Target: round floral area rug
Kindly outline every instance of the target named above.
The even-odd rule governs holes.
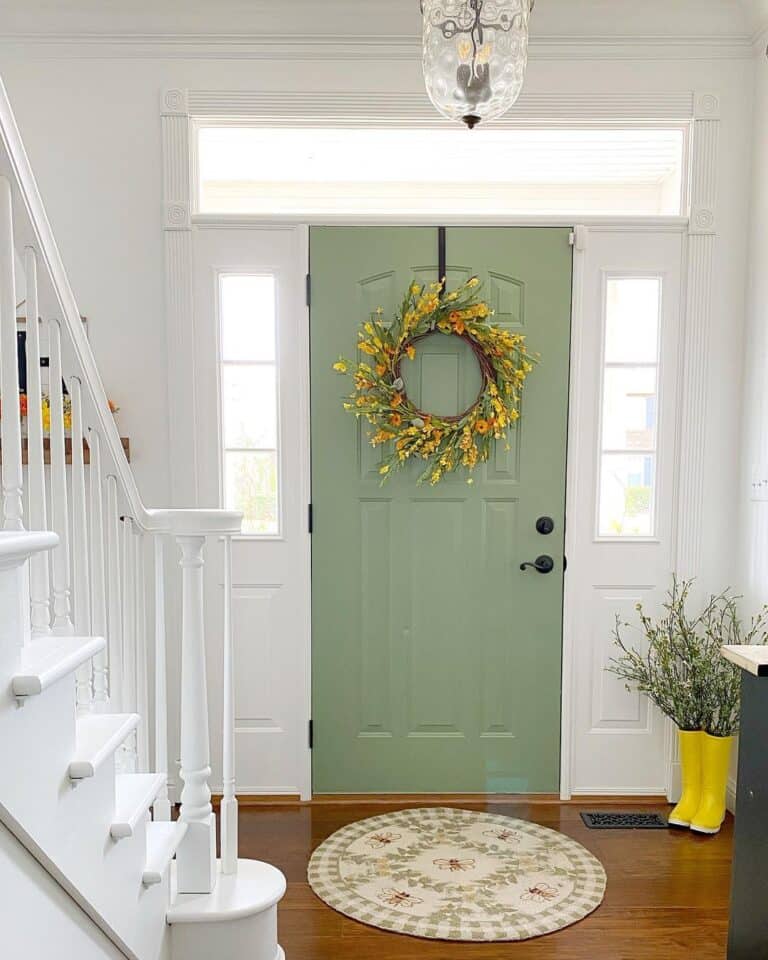
[[[501,816],[463,810],[439,808],[406,810],[356,822],[336,832],[316,849],[309,864],[308,879],[314,893],[330,906],[349,917],[375,927],[417,937],[456,941],[516,941],[548,934],[582,920],[602,903],[607,878],[601,863],[580,844],[555,831],[528,822]]]

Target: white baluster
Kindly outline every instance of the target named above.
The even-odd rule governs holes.
[[[40,362],[39,308],[37,278],[37,257],[33,248],[27,246],[25,253],[27,332],[26,341],[27,387],[28,480],[29,510],[28,524],[30,529],[38,531],[47,530],[47,519],[42,412],[42,394]],[[50,633],[50,588],[48,552],[44,551],[33,555],[30,559],[30,586],[32,631],[37,635]]]
[[[167,785],[168,767],[167,728],[167,678],[165,612],[165,580],[163,538],[157,534],[154,538],[155,609],[155,771],[164,775],[164,784],[153,806],[153,813],[155,821],[171,821],[171,812]]]
[[[232,542],[230,537],[224,537],[224,589],[223,672],[223,796],[221,806],[221,873],[227,875],[237,873],[238,849],[238,804],[235,791],[235,719],[234,676],[234,648],[232,626]]]
[[[125,517],[122,526],[123,548],[123,601],[122,618],[123,658],[122,709],[134,713],[137,707],[136,641],[135,618],[135,577],[136,571],[135,548],[135,538],[132,531],[132,520]],[[137,772],[137,747],[135,734],[125,741],[124,750],[127,772]]]
[[[121,710],[125,709],[122,696],[123,664],[121,545],[120,530],[121,526],[118,509],[117,480],[115,476],[111,475],[106,478],[106,542],[108,655],[109,671],[108,675],[109,697],[114,707]]]
[[[49,323],[50,381],[50,448],[51,470],[51,527],[59,535],[59,545],[52,551],[53,591],[53,628],[56,633],[73,634],[70,593],[69,521],[64,424],[61,347],[61,333],[58,321],[52,319]]]
[[[144,546],[144,537],[136,527],[134,531],[135,581],[135,628],[137,711],[141,717],[141,722],[137,731],[137,747],[139,772],[149,772],[149,720],[148,665],[146,615],[146,588]]]
[[[188,828],[177,854],[178,893],[209,894],[214,888],[216,871],[215,820],[210,801],[210,758],[203,608],[203,552],[205,540],[202,536],[182,535],[176,537],[181,550],[182,588],[181,719],[181,776],[184,782],[181,798],[181,819],[187,823]]]
[[[18,359],[16,313],[15,258],[11,185],[5,177],[0,177],[0,391],[3,407],[0,423],[0,441],[2,445],[2,482],[4,529],[9,530],[23,530],[23,484],[21,430],[19,399]]]
[[[104,504],[101,465],[101,438],[96,430],[90,429],[88,433],[88,442],[90,450],[90,466],[89,470],[90,492],[89,511],[90,515],[91,575],[91,629],[94,636],[107,637],[106,608]],[[102,709],[109,699],[109,684],[108,647],[93,657],[93,690],[96,709]]]
[[[74,623],[76,631],[83,637],[91,634],[89,562],[88,551],[86,489],[83,443],[84,434],[82,413],[81,384],[79,378],[71,377],[68,384],[71,403],[72,426],[71,435],[72,555],[72,579],[74,606]],[[76,675],[77,709],[80,714],[93,710],[93,690],[92,661],[87,661],[78,668]]]

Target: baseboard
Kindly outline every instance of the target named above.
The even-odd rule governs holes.
[[[682,792],[682,766],[679,760],[673,760],[670,765],[669,770],[669,786],[667,798],[670,803],[675,803],[679,802]]]
[[[726,805],[728,810],[731,814],[735,814],[736,812],[737,784],[736,779],[732,777],[728,779],[726,795]]]
[[[265,805],[298,805],[302,802],[299,795],[276,795],[238,794],[237,799],[239,807],[245,807]],[[221,794],[212,794],[211,800],[212,806],[219,806],[223,798]]]
[[[408,804],[431,805],[471,803],[481,803],[487,805],[513,805],[604,806],[667,805],[666,797],[660,794],[628,795],[578,795],[567,801],[562,801],[558,794],[477,794],[442,793],[438,794],[318,794],[308,801],[302,801],[296,796],[238,795],[238,804],[242,807],[273,806],[316,806],[337,805],[376,806]],[[221,801],[221,795],[214,795],[211,802],[217,806]]]

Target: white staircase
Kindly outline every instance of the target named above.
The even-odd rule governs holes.
[[[5,92],[0,83],[0,367],[2,470],[0,563],[0,831],[8,831],[45,872],[39,919],[29,906],[2,921],[31,960],[50,958],[50,942],[35,922],[43,919],[42,899],[51,883],[73,907],[72,924],[93,925],[93,935],[111,941],[102,956],[122,955],[133,960],[278,960],[284,956],[277,942],[277,905],[286,890],[283,875],[269,864],[238,859],[234,758],[233,664],[229,614],[231,537],[240,531],[240,515],[218,510],[147,510],[138,494]],[[222,801],[221,860],[216,859],[215,818],[211,804],[203,597],[204,548],[209,538],[224,539],[224,717],[224,796]],[[166,664],[166,624],[180,623],[181,671],[181,806],[174,820],[168,790]],[[15,407],[19,389],[17,329],[27,331],[28,465],[22,465],[22,424]],[[49,421],[41,413],[41,342],[50,356]],[[165,551],[176,545],[182,574],[179,591],[166,584]],[[66,460],[64,405],[71,405],[71,466]],[[19,895],[39,873],[18,868]],[[25,285],[24,327],[16,321],[21,280]],[[51,900],[57,923],[68,922],[69,913]],[[44,465],[45,432],[50,436],[50,469]],[[0,857],[1,872],[15,861]],[[0,872],[0,884],[16,882]]]

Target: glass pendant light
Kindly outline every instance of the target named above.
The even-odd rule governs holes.
[[[509,110],[518,98],[523,86],[527,64],[529,19],[535,0],[421,0],[424,23],[423,65],[427,92],[438,111],[449,119],[462,120],[471,129],[482,121],[499,117]]]

